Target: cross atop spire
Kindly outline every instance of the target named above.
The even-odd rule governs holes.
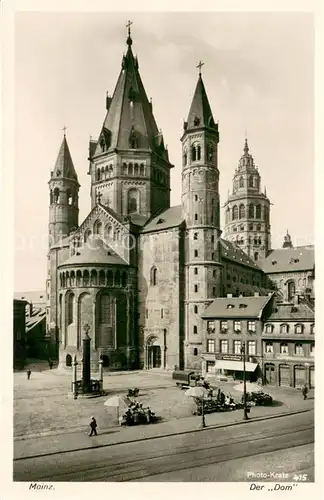
[[[204,64],[201,60],[200,60],[197,66],[195,67],[199,69],[199,76],[201,76],[201,69]]]
[[[66,136],[66,132],[67,128],[64,124],[64,126],[62,130],[64,131],[64,138]]]
[[[126,28],[128,28],[128,32],[127,45],[131,46],[132,45],[131,30],[130,28],[133,23],[133,22],[129,20],[127,24],[126,23]]]

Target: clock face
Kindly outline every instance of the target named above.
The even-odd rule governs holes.
[[[57,170],[57,176],[60,176],[61,175],[61,171],[59,170]]]

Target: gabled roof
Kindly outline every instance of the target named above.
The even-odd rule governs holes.
[[[161,135],[154,118],[152,110],[152,106],[147,97],[139,72],[138,58],[133,55],[131,46],[132,42],[130,35],[127,41],[128,47],[127,52],[122,61],[122,67],[112,98],[109,98],[109,106],[97,144],[94,155],[100,155],[103,151],[101,144],[106,145],[105,151],[114,149],[125,150],[133,149],[131,146],[131,138],[134,137],[137,142],[136,149],[147,149],[153,151],[168,162],[168,153],[164,146]]]
[[[314,268],[315,264],[314,245],[310,245],[308,246],[303,246],[292,248],[284,248],[272,250],[270,254],[266,258],[259,261],[259,265],[266,274],[274,273],[289,272],[311,270]]]
[[[187,130],[199,127],[205,127],[212,128],[218,130],[217,124],[215,124],[210,105],[208,99],[204,84],[200,73],[192,101],[188,117],[186,124],[186,130]]]
[[[38,324],[46,319],[46,311],[43,307],[43,309],[39,309],[34,311],[31,317],[26,318],[26,333],[28,333]]]
[[[65,135],[64,135],[62,143],[59,152],[54,169],[53,173],[53,177],[58,178],[65,178],[74,180],[78,182],[77,174],[76,173]]]
[[[230,260],[239,264],[251,267],[257,270],[261,271],[260,266],[254,261],[239,247],[232,242],[221,238],[221,248],[222,258]]]
[[[152,219],[142,228],[141,233],[151,232],[156,231],[162,231],[174,227],[178,226],[182,223],[184,219],[183,220],[181,205],[177,206],[171,207],[160,213]]]
[[[280,321],[289,320],[298,321],[308,319],[313,322],[315,318],[315,313],[308,305],[304,303],[296,304],[280,304],[276,303],[269,317],[267,317],[267,322],[276,321]]]
[[[59,267],[89,265],[108,265],[106,264],[115,265],[128,265],[126,261],[125,261],[119,256],[110,248],[107,247],[100,238],[92,238],[90,244],[85,243],[83,247],[76,248],[76,253],[59,266]]]
[[[272,293],[268,296],[250,297],[235,297],[217,298],[210,304],[201,316],[203,319],[234,318],[242,319],[245,318],[251,318],[260,319],[264,308],[274,295]]]

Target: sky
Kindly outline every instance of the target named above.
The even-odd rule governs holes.
[[[168,146],[170,160],[175,166],[171,175],[171,205],[180,205],[181,187],[181,146],[180,139],[198,77],[197,62],[203,60],[202,75],[215,121],[219,122],[220,138],[219,149],[220,195],[223,204],[232,185],[232,178],[242,152],[246,132],[250,148],[272,204],[271,209],[272,248],[280,248],[287,228],[295,245],[313,244],[314,240],[314,44],[312,15],[307,13],[218,12],[198,13],[137,13],[77,12],[64,13],[18,12],[15,19],[15,160],[14,183],[15,207],[15,291],[45,289],[48,233],[49,197],[48,183],[63,137],[63,127],[67,126],[67,139],[80,184],[80,224],[90,210],[90,179],[87,174],[89,136],[98,137],[105,115],[105,92],[113,93],[121,67],[122,54],[126,51],[126,19],[132,19],[133,52],[138,55],[140,72],[148,97],[152,97],[155,118]],[[220,222],[224,228],[223,209]]]

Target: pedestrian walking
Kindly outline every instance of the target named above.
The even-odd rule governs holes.
[[[53,367],[53,362],[51,358],[48,360],[49,366],[49,368],[52,369]]]
[[[304,400],[308,399],[307,398],[308,392],[308,388],[306,384],[305,384],[302,389],[302,392]]]
[[[29,368],[27,371],[27,379],[29,380],[31,375],[31,371]]]
[[[93,435],[96,435],[97,437],[97,430],[96,432],[97,424],[96,420],[94,416],[92,416],[91,419],[90,425],[91,431],[89,435],[89,437]]]

